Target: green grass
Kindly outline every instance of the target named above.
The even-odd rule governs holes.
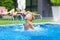
[[[23,24],[25,22],[20,20],[16,20],[6,19],[0,19],[0,25],[4,25],[11,24]],[[32,21],[33,23],[37,23],[48,22],[52,22],[52,20],[50,19],[45,19],[39,20],[41,19],[37,19]]]
[[[41,23],[48,22],[52,22],[52,20],[50,19],[44,19],[40,20],[39,19],[31,21],[34,23]]]
[[[23,22],[19,20],[13,20],[9,19],[11,20],[7,20],[3,19],[5,20],[0,20],[0,25],[12,24],[17,24],[18,22],[18,24]]]

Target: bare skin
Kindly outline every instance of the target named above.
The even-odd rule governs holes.
[[[32,18],[33,16],[31,12],[27,12],[26,14],[27,14],[25,17],[26,21],[24,25],[24,29],[26,30],[30,28],[33,30],[34,30],[34,26],[32,24]]]

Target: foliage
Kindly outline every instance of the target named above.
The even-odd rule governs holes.
[[[9,10],[13,8],[13,1],[11,0],[1,0],[0,2],[0,6],[4,6],[5,7]]]
[[[51,3],[55,6],[60,6],[60,0],[51,0]]]

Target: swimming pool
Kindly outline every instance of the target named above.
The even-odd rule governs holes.
[[[0,26],[0,40],[60,40],[60,25],[58,24],[53,24],[47,23],[45,24],[32,24],[35,26],[35,30],[28,29],[30,30],[25,30],[23,29],[23,25],[22,24],[18,24],[6,25]]]

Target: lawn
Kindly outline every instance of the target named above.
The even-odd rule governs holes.
[[[23,24],[25,22],[20,20],[16,20],[6,19],[0,19],[0,25],[4,25],[11,24]],[[49,19],[45,19],[39,20],[41,19],[37,19],[32,21],[34,23],[38,23],[47,22],[51,22],[53,20]]]

